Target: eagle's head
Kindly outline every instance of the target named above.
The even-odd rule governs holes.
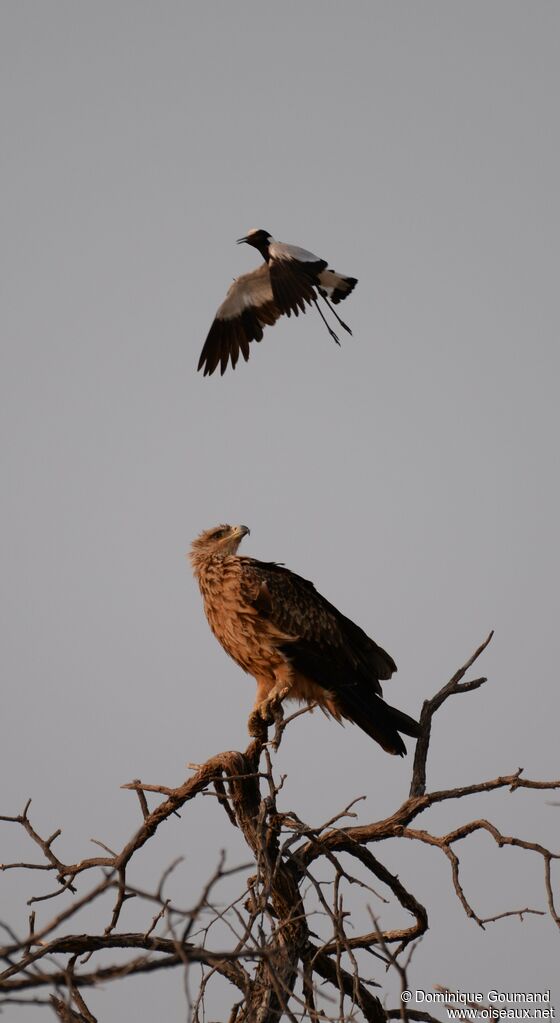
[[[217,557],[222,558],[236,553],[242,540],[250,531],[248,527],[244,525],[231,526],[227,524],[223,524],[202,532],[191,544],[190,558],[195,574],[198,574],[202,566],[209,560]]]

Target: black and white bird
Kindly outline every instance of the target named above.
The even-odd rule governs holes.
[[[220,366],[221,375],[225,372],[229,360],[234,369],[241,354],[248,361],[251,341],[261,342],[264,327],[273,325],[280,316],[304,313],[308,304],[315,305],[333,339],[339,344],[339,339],[325,318],[318,304],[318,296],[322,297],[344,329],[351,334],[351,330],[340,318],[333,307],[349,295],[357,284],[357,278],[340,275],[328,267],[327,261],[302,248],[277,241],[264,229],[252,229],[245,237],[238,239],[238,243],[246,243],[256,248],[265,260],[264,264],[234,280],[217,312],[200,355],[198,370],[204,369],[204,375],[210,375]]]

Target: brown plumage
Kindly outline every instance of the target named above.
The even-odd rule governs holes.
[[[190,558],[203,598],[205,612],[212,631],[226,651],[244,670],[256,677],[257,694],[249,729],[260,719],[268,721],[273,708],[286,698],[306,702],[316,701],[325,712],[336,718],[353,721],[390,753],[404,756],[406,749],[399,732],[415,737],[420,733],[416,720],[383,702],[380,681],[390,678],[397,667],[393,659],[362,630],[318,593],[313,584],[278,564],[236,555],[240,542],[249,531],[246,526],[221,525],[202,533],[192,544]]]

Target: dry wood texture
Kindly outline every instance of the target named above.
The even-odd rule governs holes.
[[[30,817],[30,801],[20,814],[0,817],[3,827],[23,827],[39,859],[0,865],[5,877],[12,871],[51,873],[56,886],[28,900],[35,908],[22,928],[1,921],[6,943],[0,949],[4,968],[0,976],[0,1005],[28,1003],[46,1007],[61,1020],[96,1021],[86,1003],[87,989],[126,977],[177,967],[185,971],[191,1018],[202,1021],[208,990],[218,974],[232,986],[230,1023],[269,1023],[283,1019],[335,1020],[362,1019],[379,1023],[388,1018],[431,1020],[429,1013],[382,1006],[380,998],[385,970],[392,967],[406,987],[406,968],[415,943],[428,929],[428,911],[388,864],[382,843],[391,837],[431,846],[447,859],[451,886],[466,914],[482,928],[501,917],[546,912],[541,908],[513,908],[495,916],[484,916],[474,909],[461,881],[458,844],[476,832],[485,831],[499,847],[512,846],[542,861],[547,911],[560,928],[554,893],[553,864],[560,854],[531,841],[502,833],[489,819],[467,820],[448,834],[438,835],[418,826],[418,818],[434,804],[459,801],[475,793],[521,789],[559,790],[560,780],[531,781],[519,769],[495,778],[451,789],[427,790],[427,765],[433,716],[447,699],[481,687],[486,678],[461,681],[492,639],[490,635],[442,689],[424,704],[409,796],[389,817],[365,824],[351,824],[353,803],[318,827],[305,824],[294,811],[280,811],[277,798],[283,783],[275,779],[271,753],[300,711],[287,719],[277,718],[274,739],[268,743],[266,725],[244,752],[223,752],[197,767],[192,777],[176,788],[134,781],[124,786],[137,794],[142,819],[137,830],[119,852],[97,842],[104,853],[69,865],[54,852],[60,829],[45,837],[38,832]],[[161,824],[203,793],[212,793],[227,815],[228,824],[241,830],[248,850],[247,862],[230,869],[223,853],[194,906],[184,910],[166,895],[166,885],[178,861],[166,868],[155,891],[142,891],[130,881],[128,868],[135,854],[154,837]],[[366,900],[381,897],[410,919],[406,926],[381,927],[372,911],[367,932],[348,926],[347,894],[358,887],[364,890]],[[145,931],[132,933],[118,930],[124,904],[132,897],[146,907]],[[107,892],[112,892],[112,908],[103,933],[89,933],[86,914]],[[215,892],[227,876],[241,880],[237,897],[224,907]],[[367,949],[381,966],[377,980],[366,976],[355,954]],[[110,966],[96,964],[96,953],[121,949],[120,957]],[[328,938],[318,939],[312,916],[319,911],[327,924]],[[61,902],[62,908],[49,918],[44,902]],[[231,939],[214,946],[214,933],[229,934]],[[212,930],[215,922],[227,923],[229,930]],[[155,796],[159,799],[151,810],[147,801]],[[355,861],[356,877],[349,867]]]

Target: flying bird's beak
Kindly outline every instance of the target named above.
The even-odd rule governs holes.
[[[248,239],[245,235],[245,237],[238,238],[236,242],[238,244],[245,243],[249,240]]]
[[[235,527],[235,532],[241,539],[250,533],[250,528],[245,525],[239,525]]]

